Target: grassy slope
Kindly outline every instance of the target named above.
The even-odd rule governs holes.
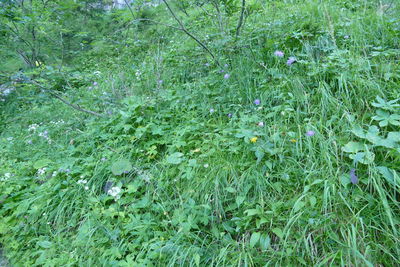
[[[231,39],[221,43],[217,25],[205,19],[199,11],[192,10],[185,23],[203,39],[210,38],[210,46],[228,66],[223,68],[232,76],[226,80],[215,63],[208,67],[202,50],[182,33],[154,26],[143,26],[141,34],[128,33],[131,46],[109,45],[116,50],[99,48],[83,55],[79,65],[85,79],[99,82],[92,91],[85,86],[70,92],[68,97],[93,110],[114,111],[108,119],[93,118],[43,96],[29,102],[27,89],[13,95],[1,108],[0,173],[11,172],[14,176],[1,184],[0,240],[13,264],[31,266],[122,266],[209,265],[228,266],[292,265],[393,266],[399,263],[399,217],[398,192],[381,178],[375,167],[381,164],[399,170],[399,153],[377,150],[374,164],[357,166],[359,185],[349,185],[349,171],[354,164],[341,149],[345,143],[358,139],[350,132],[354,125],[370,124],[375,108],[370,105],[378,94],[390,100],[399,97],[398,57],[399,29],[398,6],[394,6],[382,15],[380,6],[370,1],[356,1],[347,5],[337,0],[325,5],[312,0],[302,3],[277,3],[264,6],[247,20],[241,41],[235,47]],[[109,167],[121,158],[128,158],[135,168],[127,174],[114,176]],[[107,180],[123,188],[122,197],[116,202],[102,191]],[[277,49],[285,51],[285,57],[296,56],[299,62],[289,67],[272,53]],[[38,165],[47,165],[46,177],[37,177]],[[51,144],[37,134],[46,130],[50,133]],[[35,133],[28,131],[28,125],[42,123]],[[80,179],[88,180],[88,190],[76,182]],[[226,29],[234,29],[236,20],[232,17]],[[317,132],[312,138],[304,135],[309,129]],[[253,104],[255,98],[262,99],[260,107]],[[66,122],[59,125],[50,122],[62,120]],[[166,14],[163,21],[173,24]],[[249,139],[256,136],[258,140],[252,144]],[[138,79],[135,74],[138,69],[142,73]],[[102,75],[92,75],[98,69]],[[265,127],[256,126],[262,120]]]

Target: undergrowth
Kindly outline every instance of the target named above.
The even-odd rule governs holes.
[[[235,28],[236,20],[227,17],[223,28],[197,9],[188,8],[189,16],[182,16],[183,20],[219,56],[221,67],[212,61],[197,44],[183,33],[170,28],[143,22],[123,30],[124,38],[99,40],[73,58],[62,74],[55,68],[44,64],[23,74],[4,84],[11,91],[0,95],[0,167],[0,240],[12,266],[357,266],[395,266],[399,264],[400,107],[399,44],[399,5],[360,0],[350,1],[270,1],[264,5],[252,0],[253,14],[248,17],[239,40],[222,35]],[[78,111],[49,96],[45,88],[52,88],[75,104],[105,115],[99,117]],[[160,4],[147,14],[170,25],[174,23]],[[110,22],[125,23],[130,11],[108,14]],[[294,63],[287,62],[290,56],[296,59]]]

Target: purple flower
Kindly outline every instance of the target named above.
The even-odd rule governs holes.
[[[345,35],[344,38],[345,39],[349,39],[351,37],[349,35]]]
[[[226,64],[225,63],[224,67],[228,67],[230,65]]]
[[[216,111],[212,108],[208,111],[210,111],[210,113],[214,113]]]
[[[203,64],[207,67],[209,67],[211,65],[208,63]]]
[[[358,178],[355,172],[357,171],[353,168],[353,169],[350,170],[350,180],[352,184],[357,184],[358,182]]]
[[[97,86],[99,84],[97,82],[93,82],[93,86]]]
[[[123,174],[128,174],[130,172],[127,170],[123,172],[125,173]]]
[[[229,75],[228,73],[224,75],[224,79],[229,79],[230,77],[230,73]]]
[[[158,84],[161,85],[163,82],[163,80],[158,80]]]
[[[289,67],[291,65],[296,62],[297,62],[296,58],[294,57],[289,57],[289,58],[286,63]]]
[[[218,72],[222,73],[226,72],[222,69]]]
[[[232,114],[230,113],[227,114],[228,118],[232,118]]]
[[[255,99],[254,102],[255,105],[260,105],[261,103],[260,99]]]
[[[281,51],[278,50],[274,52],[274,55],[278,57],[284,57],[284,53],[285,52]]]
[[[315,135],[315,132],[311,130],[306,132],[306,136],[307,136],[311,137]]]
[[[104,161],[108,160],[104,157],[100,159],[102,160],[100,161]]]

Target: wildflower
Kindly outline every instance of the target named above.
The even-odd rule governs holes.
[[[222,73],[226,72],[222,69],[218,72]]]
[[[211,65],[208,63],[203,64],[207,67],[209,67]]]
[[[113,187],[109,190],[108,190],[107,194],[108,194],[115,198],[115,199],[119,199],[120,198],[121,188],[119,187]]]
[[[57,172],[55,170],[52,174],[52,178],[53,177],[57,176]]]
[[[278,50],[274,52],[274,55],[278,57],[284,57],[284,52]]]
[[[212,108],[209,110],[211,114],[215,112],[216,111]]]
[[[227,114],[228,118],[232,118],[232,113],[229,113]]]
[[[295,143],[298,141],[295,139],[291,139],[290,142]]]
[[[2,176],[0,179],[0,181],[6,181],[13,175],[10,173],[5,173],[3,178]]]
[[[228,67],[230,65],[226,64],[225,63],[224,67]]]
[[[38,168],[37,174],[38,172],[38,176],[39,174],[40,176],[45,174],[45,173],[47,169],[48,168],[40,168],[39,170]]]
[[[102,156],[101,161],[106,161],[107,160],[104,156],[103,158]]]
[[[85,186],[84,189],[87,190],[90,188],[87,186]]]
[[[292,65],[292,64],[297,62],[296,58],[294,57],[289,57],[289,58],[286,63],[288,66]]]
[[[93,86],[97,86],[99,84],[97,82],[93,82]]]
[[[263,127],[264,126],[264,122],[260,121],[262,122],[260,122],[257,124],[259,127]]]
[[[351,37],[349,35],[345,35],[344,38],[345,39],[349,39]]]
[[[355,172],[357,171],[353,168],[350,170],[350,180],[352,184],[357,184],[358,182],[358,178]]]
[[[204,168],[208,168],[209,166],[209,164],[204,164],[203,166]]]
[[[306,132],[306,136],[307,136],[311,137],[315,135],[315,132],[311,130],[310,130]]]
[[[259,137],[252,137],[250,140],[250,142],[254,143],[257,142],[258,138]]]
[[[163,79],[162,81],[161,79],[157,81],[159,85],[162,85],[163,81]]]
[[[224,76],[224,79],[229,79],[230,78],[230,74],[226,73]]]
[[[37,130],[35,129],[37,129],[39,125],[35,124],[31,124],[30,126],[29,124],[28,130],[29,132],[33,131],[33,132]]]
[[[255,99],[254,102],[255,105],[260,105],[261,103],[260,99]]]
[[[77,181],[77,184],[87,184],[87,180],[86,180],[81,179]]]

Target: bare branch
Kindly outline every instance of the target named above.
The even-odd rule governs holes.
[[[167,8],[171,14],[178,23],[180,26],[180,30],[181,30],[198,43],[202,48],[208,52],[217,64],[218,65],[220,66],[220,64],[218,60],[208,47],[204,44],[197,38],[186,29],[182,22],[176,15],[172,9],[170,7],[167,1],[168,0],[164,0],[162,1],[166,4]]]
[[[240,17],[238,23],[236,30],[236,37],[237,39],[240,33],[240,30],[243,24],[243,23],[244,14],[246,6],[246,1],[244,0],[242,0],[242,4]]]
[[[58,99],[64,103],[65,104],[79,111],[93,115],[101,117],[105,117],[105,115],[89,110],[83,108],[76,104],[74,104],[66,100],[57,94],[46,88],[41,85],[35,81],[30,81],[34,84],[38,86],[42,89],[49,93],[54,97]]]

